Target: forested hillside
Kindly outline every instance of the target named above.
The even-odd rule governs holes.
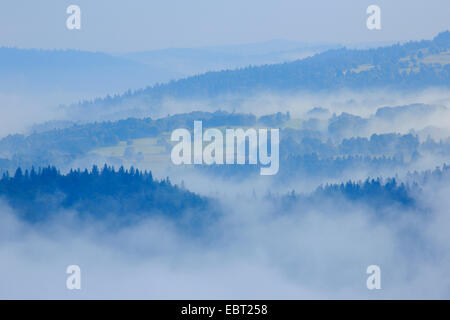
[[[450,140],[430,137],[427,130],[413,130],[408,125],[415,122],[422,128],[427,127],[430,118],[445,117],[448,112],[447,108],[430,105],[416,104],[405,106],[380,108],[368,118],[345,113],[316,118],[315,112],[306,113],[305,118],[292,119],[289,113],[277,113],[258,117],[252,114],[232,113],[222,111],[179,114],[158,119],[145,118],[141,119],[130,118],[113,122],[109,121],[86,124],[74,124],[65,128],[36,132],[29,135],[16,134],[8,136],[0,140],[0,171],[13,171],[19,166],[25,169],[53,165],[69,170],[72,162],[87,155],[92,161],[89,165],[107,162],[112,165],[119,165],[142,167],[153,170],[158,165],[166,167],[170,166],[170,151],[173,145],[170,139],[170,132],[178,128],[192,129],[194,120],[202,120],[204,128],[244,127],[242,128],[261,127],[280,128],[280,167],[278,179],[288,181],[298,176],[309,177],[334,178],[349,170],[363,170],[372,175],[377,175],[384,170],[393,171],[415,163],[426,157],[432,156],[444,160],[450,155]],[[250,165],[229,167],[213,166],[196,167],[197,170],[229,178],[244,178],[257,173],[258,167]],[[388,128],[387,133],[371,133],[378,126]],[[405,124],[404,133],[394,133],[400,124]],[[436,127],[432,130],[439,132],[445,129]]]
[[[242,94],[246,95],[263,91],[278,91],[285,92],[333,90],[342,88],[351,89],[386,88],[408,90],[420,89],[435,86],[449,87],[450,83],[450,31],[442,32],[432,40],[415,41],[367,50],[343,49],[330,50],[302,60],[286,63],[258,66],[251,66],[235,70],[226,70],[218,72],[211,72],[164,84],[160,84],[133,92],[129,91],[122,95],[109,96],[104,99],[98,99],[83,102],[79,107],[91,108],[97,106],[112,106],[126,103],[132,105],[145,104],[150,107],[154,104],[161,102],[163,98],[170,97],[182,99],[209,98],[230,94]]]
[[[65,210],[72,210],[78,212],[83,218],[104,219],[109,218],[125,223],[141,217],[156,215],[182,220],[189,213],[194,219],[200,219],[199,215],[209,206],[209,200],[170,183],[168,178],[161,181],[154,180],[151,172],[143,172],[133,168],[127,170],[122,167],[117,171],[113,168],[105,166],[100,170],[96,165],[90,171],[72,170],[66,175],[61,174],[55,167],[25,170],[18,168],[12,177],[6,172],[0,182],[0,195],[25,219],[32,222],[48,219]],[[202,218],[207,220],[207,216]]]

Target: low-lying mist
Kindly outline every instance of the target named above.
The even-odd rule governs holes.
[[[2,204],[0,219],[0,298],[72,298],[243,299],[266,299],[355,298],[359,299],[410,298],[450,298],[448,271],[450,264],[448,229],[450,222],[447,210],[450,185],[445,181],[441,183],[428,183],[416,197],[417,206],[407,211],[386,206],[382,219],[375,208],[363,203],[350,202],[344,199],[324,199],[319,206],[295,205],[286,210],[272,201],[245,197],[222,197],[219,202],[225,213],[220,219],[212,223],[200,237],[180,230],[171,220],[160,218],[145,219],[136,224],[111,232],[100,222],[84,223],[77,219],[75,212],[61,212],[58,219],[50,223],[31,225],[22,222],[6,204]],[[82,291],[70,291],[65,288],[66,266],[73,264],[81,266]],[[373,264],[379,265],[382,273],[381,290],[371,291],[366,288],[366,268]]]
[[[269,92],[246,96],[224,96],[210,100],[175,100],[168,97],[162,102],[157,104],[140,101],[136,101],[132,104],[104,107],[91,106],[87,109],[76,104],[69,106],[58,106],[57,102],[24,95],[0,94],[0,103],[4,112],[1,124],[0,136],[17,133],[28,133],[33,131],[33,125],[51,121],[70,121],[76,123],[84,123],[109,120],[114,121],[131,117],[143,118],[150,117],[154,119],[176,114],[187,113],[194,111],[204,111],[213,112],[217,110],[242,113],[252,113],[258,116],[280,112],[289,112],[292,118],[307,119],[311,117],[308,113],[312,108],[320,108],[327,109],[330,117],[333,113],[338,115],[344,112],[363,117],[369,117],[375,113],[378,108],[386,106],[398,106],[419,103],[442,106],[450,108],[450,94],[448,90],[436,88],[432,88],[425,90],[405,93],[374,89],[373,91],[356,92],[347,90],[336,92],[285,94]],[[426,121],[402,122],[398,128],[385,123],[377,123],[365,134],[389,132],[406,132],[411,129],[421,130],[429,126],[448,127],[448,117],[437,116]],[[51,122],[47,129],[52,130]]]
[[[152,101],[151,97],[137,98],[122,105],[112,105],[94,104],[87,107],[75,104],[64,108],[72,120],[85,122],[107,120],[117,120],[129,117],[145,117],[158,118],[170,115],[195,111],[206,111],[213,112],[220,109],[228,112],[252,113],[258,116],[279,112],[290,112],[292,117],[302,118],[314,107],[327,108],[329,112],[338,114],[344,112],[365,117],[369,116],[375,112],[377,108],[387,106],[395,106],[419,103],[449,106],[450,100],[450,93],[447,89],[439,88],[430,88],[416,91],[392,91],[385,89],[378,89],[358,91],[347,90],[315,92],[300,92],[296,94],[279,92],[262,92],[246,95],[224,95],[210,99],[193,99],[178,100],[168,96],[160,101]]]

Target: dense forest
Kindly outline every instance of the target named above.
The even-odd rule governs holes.
[[[289,193],[279,197],[274,196],[270,194],[266,196],[273,201],[284,207],[287,210],[292,207],[300,204],[304,207],[319,208],[323,206],[340,207],[350,203],[354,205],[366,206],[376,210],[378,215],[382,215],[387,211],[399,208],[406,212],[409,209],[418,209],[415,195],[419,187],[416,183],[408,183],[400,182],[395,178],[389,178],[384,180],[380,178],[369,178],[364,181],[349,181],[337,184],[327,184],[320,186],[312,193],[307,195],[295,192],[295,189]]]
[[[427,55],[434,55],[449,51],[450,45],[450,32],[446,31],[439,34],[432,40],[413,41],[380,48],[364,50],[348,49],[344,48],[331,50],[297,61],[279,64],[258,66],[251,66],[235,70],[227,70],[216,72],[208,72],[204,74],[153,86],[132,92],[128,91],[122,95],[116,95],[83,102],[77,106],[82,108],[107,107],[118,105],[134,105],[143,103],[149,106],[159,103],[166,97],[171,97],[183,99],[192,98],[214,98],[221,95],[234,94],[249,94],[264,91],[281,91],[285,92],[330,90],[345,88],[349,89],[378,88],[405,89],[412,90],[434,86],[448,86],[450,82],[450,64],[428,64],[422,62],[422,58]],[[370,66],[363,72],[358,71],[359,66]]]
[[[450,139],[433,140],[432,138],[420,139],[417,132],[411,131],[405,134],[395,133],[368,134],[371,127],[381,124],[388,125],[405,122],[415,119],[422,122],[443,112],[447,112],[446,108],[429,105],[416,104],[405,106],[379,108],[374,115],[365,118],[347,113],[329,115],[326,119],[314,116],[316,110],[303,119],[295,119],[298,123],[297,128],[289,127],[291,117],[289,113],[277,113],[257,117],[252,114],[221,112],[194,112],[169,116],[158,119],[145,118],[141,119],[130,118],[113,122],[109,121],[86,124],[74,124],[68,127],[36,132],[26,135],[20,134],[10,135],[0,140],[0,172],[13,171],[18,167],[25,169],[55,165],[61,168],[97,148],[115,146],[120,142],[143,138],[158,138],[165,147],[165,152],[169,154],[171,146],[166,135],[176,128],[186,128],[191,131],[194,120],[202,120],[204,128],[213,127],[244,127],[264,126],[280,128],[280,170],[277,176],[282,180],[295,178],[297,175],[334,178],[347,169],[362,169],[375,176],[383,169],[393,170],[418,161],[424,155],[433,155],[446,158],[450,153]],[[251,174],[257,174],[258,167],[248,165],[243,167],[236,166],[232,168],[225,166],[197,167],[198,170],[232,178],[244,178]],[[122,158],[110,158],[102,160],[119,167],[122,163]]]
[[[105,165],[101,170],[95,166],[89,171],[72,170],[66,175],[61,174],[54,166],[24,172],[19,167],[12,177],[6,172],[0,181],[0,196],[24,219],[30,222],[37,222],[57,217],[63,210],[77,212],[79,218],[116,220],[122,224],[137,221],[143,217],[160,216],[188,223],[196,228],[209,223],[219,216],[220,209],[217,200],[204,198],[171,183],[168,178],[160,181],[153,180],[151,172],[142,172],[133,168],[126,170],[122,167],[117,171]],[[260,195],[266,200],[272,201],[286,209],[298,204],[317,208],[323,205],[335,205],[343,200],[368,206],[375,209],[381,215],[394,208],[418,210],[416,197],[427,184],[449,183],[450,175],[450,166],[444,164],[442,168],[421,172],[410,172],[402,182],[395,178],[369,178],[364,181],[351,181],[321,185],[311,194],[296,193],[295,190],[285,195],[269,192],[265,195]]]
[[[0,196],[25,219],[33,222],[46,219],[63,210],[72,210],[77,212],[83,217],[97,219],[111,218],[128,221],[144,216],[160,215],[181,220],[189,215],[193,218],[206,212],[210,201],[171,183],[168,178],[160,181],[153,179],[151,172],[143,172],[133,168],[127,170],[122,167],[117,171],[112,167],[105,166],[100,170],[95,165],[91,171],[72,170],[67,174],[62,174],[54,167],[41,168],[37,170],[33,168],[29,171],[18,168],[12,177],[6,172],[0,181]]]
[[[113,122],[110,121],[85,124],[75,124],[66,128],[49,130],[42,132],[36,132],[29,135],[17,134],[8,136],[0,140],[0,147],[1,153],[10,155],[30,152],[30,150],[34,150],[39,154],[54,150],[70,154],[79,154],[101,146],[111,146],[116,144],[121,141],[146,137],[155,137],[159,134],[165,132],[169,132],[178,128],[191,128],[194,120],[202,120],[205,127],[234,126],[251,126],[256,124],[257,120],[256,116],[249,114],[230,113],[223,111],[217,111],[213,113],[205,112],[194,112],[169,116],[159,119],[146,118],[142,119],[130,118]],[[267,117],[263,118],[264,123],[270,123]]]
[[[310,194],[306,194],[298,193],[294,190],[282,196],[275,196],[269,193],[265,197],[280,205],[287,210],[292,207],[301,204],[304,208],[309,207],[317,209],[323,206],[338,207],[346,206],[346,204],[366,206],[375,210],[377,217],[381,218],[385,217],[396,218],[399,212],[407,214],[414,212],[427,212],[427,207],[416,198],[423,193],[423,188],[433,189],[443,185],[447,186],[450,181],[450,166],[445,164],[441,167],[438,167],[433,170],[428,170],[420,172],[409,172],[404,179],[400,180],[397,178],[368,178],[363,181],[350,181],[339,183],[327,183],[320,186]],[[391,216],[394,211],[396,216]]]

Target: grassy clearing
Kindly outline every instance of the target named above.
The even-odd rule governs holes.
[[[426,64],[436,64],[445,65],[450,64],[450,51],[446,51],[448,52],[443,52],[439,54],[430,55],[423,58],[421,62],[425,63]]]
[[[153,155],[162,154],[166,152],[166,146],[158,144],[159,138],[143,138],[141,139],[136,139],[129,141],[120,141],[117,146],[99,148],[94,150],[90,151],[90,153],[97,154],[102,156],[111,157],[126,157],[126,149],[132,149],[132,153],[130,150],[130,155],[134,153],[135,154],[142,153],[143,156],[149,155]]]

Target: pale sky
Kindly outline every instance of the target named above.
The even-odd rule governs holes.
[[[257,0],[66,0],[0,0],[0,46],[9,46],[25,48],[70,48],[82,50],[116,52],[136,51],[174,47],[195,47],[258,42],[276,39],[283,39],[302,42],[324,42],[355,43],[381,41],[398,41],[422,39],[430,39],[439,32],[450,29],[450,0]],[[381,7],[382,30],[370,31],[366,28],[366,8],[373,3]],[[81,22],[81,30],[68,30],[65,23],[67,18],[66,9],[71,4],[79,5],[82,13]]]

